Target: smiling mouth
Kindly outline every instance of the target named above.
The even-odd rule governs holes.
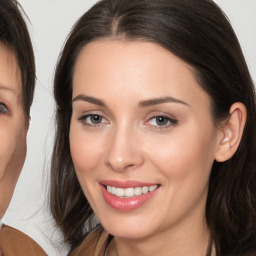
[[[131,211],[139,208],[149,201],[155,196],[161,186],[160,184],[147,184],[143,182],[135,181],[124,181],[126,182],[111,180],[101,181],[100,186],[102,193],[104,199],[107,204],[116,210],[121,211]]]
[[[149,186],[135,187],[123,188],[106,185],[104,186],[107,191],[111,194],[117,197],[122,198],[130,198],[143,195],[143,194],[147,194],[154,191],[155,190],[160,186],[156,184],[156,185]]]

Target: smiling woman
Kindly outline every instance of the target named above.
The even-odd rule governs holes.
[[[256,253],[256,164],[254,154],[256,147],[255,131],[256,127],[255,98],[254,88],[237,39],[224,14],[214,2],[206,0],[128,0],[102,0],[81,17],[74,27],[64,47],[56,69],[54,90],[57,107],[57,131],[52,161],[51,210],[58,226],[62,229],[65,239],[71,246],[70,255],[124,256],[135,255],[218,256],[252,255]]]
[[[87,45],[80,54],[76,63],[73,79],[73,96],[87,93],[105,102],[100,106],[92,102],[78,101],[73,102],[73,111],[70,126],[70,144],[71,154],[78,179],[89,203],[102,224],[107,231],[121,237],[125,236],[142,238],[166,229],[169,226],[177,225],[181,220],[193,210],[199,217],[205,205],[207,194],[208,179],[216,148],[217,140],[222,136],[214,126],[210,114],[210,102],[209,98],[198,85],[192,73],[188,68],[186,64],[166,50],[152,43],[136,41],[126,42],[115,40],[99,40]],[[198,227],[203,224],[194,220],[193,223]],[[208,236],[204,234],[204,239],[208,240]],[[168,204],[158,203],[168,201]]]

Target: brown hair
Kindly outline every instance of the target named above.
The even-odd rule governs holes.
[[[242,102],[247,108],[247,120],[240,146],[234,156],[224,163],[214,162],[209,182],[209,190],[206,209],[206,216],[210,231],[215,243],[218,255],[232,255],[249,251],[256,248],[256,159],[255,155],[256,145],[256,116],[254,87],[237,38],[226,16],[214,2],[209,0],[102,0],[95,5],[79,19],[71,31],[57,64],[54,83],[54,94],[57,106],[56,119],[57,124],[56,135],[51,168],[51,210],[57,224],[63,232],[66,241],[74,248],[83,240],[86,232],[92,228],[90,224],[94,214],[82,191],[76,176],[70,153],[69,142],[69,130],[72,111],[72,81],[74,68],[78,55],[87,43],[100,38],[122,38],[128,40],[142,40],[156,43],[167,49],[190,65],[193,69],[199,84],[210,96],[212,116],[216,123],[228,117],[231,105],[235,102]]]
[[[0,0],[0,41],[4,43],[7,47],[13,51],[15,55],[21,72],[22,84],[22,99],[24,112],[28,118],[30,113],[30,108],[32,104],[35,85],[35,66],[34,55],[31,41],[27,27],[21,13],[24,12],[18,2],[14,0]]]

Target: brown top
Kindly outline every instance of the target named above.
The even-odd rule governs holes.
[[[47,255],[39,245],[33,240],[30,237],[18,230],[8,226],[2,226],[0,233],[0,255],[5,256],[35,256],[33,255],[40,256],[45,256]]]
[[[113,237],[106,232],[100,227],[97,227],[89,233],[81,245],[71,252],[70,252],[69,256],[104,256],[107,247],[109,243],[112,238]]]

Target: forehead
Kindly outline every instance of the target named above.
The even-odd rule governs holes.
[[[13,51],[1,42],[0,43],[0,93],[11,93],[18,97],[19,99],[21,96],[21,88],[22,90],[21,75],[20,70],[18,65],[16,57]]]
[[[79,55],[75,65],[73,82],[76,82],[76,78],[84,78],[87,83],[87,90],[90,83],[91,84],[97,84],[100,80],[104,80],[104,85],[110,80],[111,84],[116,81],[117,82],[127,83],[127,86],[131,89],[131,84],[136,82],[139,86],[142,82],[152,83],[156,83],[156,87],[160,88],[159,80],[167,80],[170,84],[170,76],[172,76],[171,82],[175,80],[177,74],[183,74],[178,78],[188,78],[194,80],[194,77],[189,66],[179,58],[175,57],[172,53],[158,45],[150,42],[140,41],[132,41],[104,39],[100,40],[94,41],[86,45]]]
[[[188,104],[194,102],[196,98],[204,98],[204,103],[209,105],[208,95],[202,89],[195,78],[192,67],[174,55],[169,51],[158,45],[150,42],[140,41],[103,40],[94,41],[86,45],[79,55],[75,66],[73,80],[73,97],[82,92],[89,96],[96,94],[98,98],[107,98],[107,100],[120,99],[125,100],[130,96],[134,98],[133,103],[136,99],[141,100],[147,98],[169,96],[175,97],[187,102]],[[201,102],[196,99],[196,103]]]

